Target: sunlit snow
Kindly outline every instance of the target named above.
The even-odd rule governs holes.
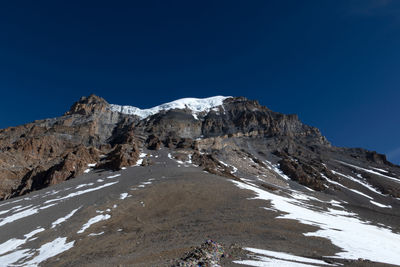
[[[0,245],[0,255],[2,255],[8,252],[10,252],[16,249],[21,245],[25,243],[32,237],[41,232],[45,230],[44,228],[39,228],[23,236],[26,238],[22,239],[13,238],[1,244]]]
[[[58,225],[64,222],[73,216],[81,207],[78,208],[73,210],[68,214],[65,216],[58,219],[52,223],[52,227],[50,228],[54,228]]]
[[[120,196],[121,201],[122,200],[126,198],[127,196],[128,198],[128,193],[121,193]]]
[[[78,234],[82,233],[91,226],[91,225],[101,221],[109,219],[111,216],[108,214],[104,214],[106,215],[98,215],[90,219],[89,220],[86,224],[83,225],[81,229],[77,232]]]
[[[196,98],[184,98],[180,99],[167,103],[147,109],[141,109],[136,107],[130,106],[110,105],[110,110],[126,114],[135,115],[143,119],[155,114],[163,110],[180,109],[187,109],[191,110],[193,115],[196,120],[197,118],[197,114],[201,112],[208,111],[213,108],[222,105],[223,101],[230,97],[222,96],[213,96],[215,97],[203,98],[204,99]]]
[[[59,237],[54,240],[41,246],[39,249],[39,254],[29,261],[24,263],[24,266],[36,266],[40,263],[63,252],[68,250],[73,247],[74,243],[74,241],[72,241],[68,243],[66,242],[67,238],[65,237]]]
[[[243,248],[246,250],[253,253],[260,254],[258,255],[251,255],[252,260],[239,260],[233,262],[239,264],[244,264],[252,266],[275,266],[273,267],[280,266],[316,266],[307,264],[317,264],[326,266],[331,265],[331,266],[334,264],[329,264],[321,260],[319,260],[297,256],[286,253],[266,250],[253,248]]]
[[[303,201],[271,193],[263,190],[253,185],[235,181],[231,181],[240,188],[251,190],[257,194],[257,199],[269,200],[272,207],[280,211],[286,213],[276,218],[299,220],[302,223],[319,227],[318,231],[304,234],[307,236],[313,236],[327,238],[335,245],[343,249],[343,252],[336,253],[336,257],[354,259],[362,258],[374,261],[392,264],[398,264],[400,260],[400,235],[394,233],[389,229],[372,225],[360,219],[355,214],[345,210],[329,209],[327,211],[310,209],[305,206]]]

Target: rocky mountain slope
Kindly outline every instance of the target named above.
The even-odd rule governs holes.
[[[388,162],[384,155],[362,149],[333,147],[316,128],[301,123],[296,115],[286,115],[274,112],[254,101],[241,97],[215,97],[204,99],[182,99],[149,109],[142,110],[134,107],[111,105],[97,95],[80,98],[62,117],[37,121],[24,125],[0,130],[0,199],[0,232],[4,237],[0,241],[0,261],[20,266],[47,262],[48,266],[89,265],[95,266],[107,259],[106,265],[111,266],[121,263],[137,266],[181,266],[202,261],[212,264],[231,266],[259,264],[253,261],[275,262],[319,266],[343,264],[351,266],[374,266],[379,263],[396,264],[400,253],[395,244],[400,241],[400,167]],[[103,234],[81,236],[91,225],[103,221]],[[56,241],[60,248],[57,253],[44,256],[42,250]],[[62,241],[56,226],[69,219],[69,226],[59,226],[66,235]],[[103,246],[91,245],[93,238],[101,239]],[[123,250],[117,252],[112,248],[118,242]],[[37,225],[30,225],[27,220],[34,217]],[[255,195],[262,202],[246,200]],[[369,263],[357,258],[365,258],[374,262]],[[31,241],[31,235],[41,237]],[[87,220],[83,227],[81,219]]]
[[[92,95],[80,99],[62,117],[37,121],[21,126],[8,128],[0,131],[0,199],[6,199],[56,184],[83,174],[89,164],[94,164],[96,169],[107,169],[116,170],[136,164],[141,147],[156,150],[162,147],[185,149],[190,148],[194,151],[193,160],[201,166],[211,172],[231,177],[236,176],[216,159],[218,154],[225,157],[240,158],[246,156],[254,159],[256,164],[264,159],[279,164],[281,170],[291,179],[316,190],[337,189],[328,180],[338,181],[343,177],[329,170],[329,167],[343,171],[346,175],[356,170],[362,176],[361,180],[369,183],[382,193],[400,197],[400,188],[398,184],[382,179],[383,175],[399,177],[400,169],[386,160],[386,156],[361,149],[351,149],[332,147],[318,129],[302,124],[296,115],[285,115],[274,112],[254,101],[239,97],[233,98],[215,97],[197,103],[192,99],[180,100],[147,110],[110,105],[102,98]],[[250,165],[246,167],[248,173],[262,173],[258,166],[254,167]],[[377,168],[372,172],[362,170],[371,167]],[[363,168],[351,168],[352,163]],[[143,164],[151,163],[146,160]]]

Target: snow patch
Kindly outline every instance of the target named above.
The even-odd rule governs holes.
[[[381,172],[388,173],[390,172],[388,171],[383,169],[372,167],[370,165],[370,168],[374,169]]]
[[[104,220],[108,220],[111,216],[108,214],[104,214],[106,215],[98,215],[90,219],[89,220],[87,223],[83,225],[81,229],[77,232],[78,234],[82,233],[92,225],[99,222]]]
[[[0,255],[10,252],[16,249],[21,245],[26,243],[26,241],[37,234],[45,230],[44,228],[39,228],[23,236],[26,238],[22,239],[19,239],[13,238],[1,244],[0,245]]]
[[[191,110],[193,115],[195,119],[199,119],[197,117],[198,113],[207,112],[211,109],[218,106],[222,105],[224,100],[230,97],[220,96],[213,96],[215,97],[203,98],[204,99],[196,98],[184,98],[180,99],[167,103],[147,109],[141,109],[136,107],[130,106],[123,106],[111,104],[110,107],[111,111],[119,112],[124,114],[135,115],[143,119],[155,114],[159,113],[161,111],[165,111],[173,109],[187,109]]]
[[[256,193],[256,199],[261,199],[270,201],[272,207],[280,211],[286,213],[277,218],[297,220],[302,223],[319,227],[321,229],[315,232],[306,233],[305,236],[315,236],[329,239],[335,245],[343,249],[343,251],[338,253],[334,257],[353,259],[363,258],[374,261],[392,264],[398,264],[400,261],[400,235],[393,232],[389,229],[372,225],[368,222],[362,221],[353,213],[348,212],[345,210],[338,210],[328,209],[328,211],[322,210],[314,210],[307,207],[299,200],[274,194],[251,185],[242,183],[237,181],[231,181],[240,188],[250,190]]]
[[[111,179],[121,176],[121,174],[115,174],[117,175],[113,175],[106,177],[109,179]]]
[[[353,192],[360,195],[365,197],[369,199],[373,199],[372,197],[357,190],[346,187],[339,183],[328,178],[324,175],[321,172],[321,176],[329,182],[329,183],[337,185],[345,189]]]
[[[349,175],[346,175],[336,171],[332,170],[330,171],[334,174],[335,174],[339,175],[348,179],[359,184],[376,193],[382,195],[384,195],[376,189],[371,185],[365,181],[361,175],[362,174],[359,174],[356,176],[362,180],[359,180]]]
[[[120,196],[121,201],[122,200],[126,198],[127,196],[128,198],[128,193],[121,193]]]
[[[390,205],[385,205],[374,201],[370,200],[371,203],[379,207],[384,208],[392,208],[392,206]]]
[[[18,250],[8,254],[0,256],[0,261],[3,267],[4,266],[16,266],[12,264],[24,258],[25,258],[29,256],[32,256],[33,253],[29,252],[31,250],[27,249],[22,249],[24,250]]]
[[[347,166],[352,167],[356,169],[361,170],[377,175],[391,180],[397,183],[400,183],[400,180],[394,177],[388,176],[372,170],[367,169],[357,166],[344,162],[340,161],[337,161],[340,163]]]
[[[235,166],[231,165],[228,164],[220,160],[219,161],[220,163],[225,166],[229,168],[229,167],[232,168],[232,173],[236,173],[238,170]]]
[[[104,231],[97,233],[91,233],[87,236],[98,236],[104,234]]]
[[[12,215],[1,219],[0,224],[0,226],[2,226],[6,224],[11,223],[15,221],[34,214],[38,213],[39,209],[36,205],[35,207],[13,214]]]
[[[74,189],[79,189],[80,188],[94,185],[94,183],[89,183],[87,184],[83,184],[79,185]]]
[[[272,164],[271,162],[267,161],[265,161],[265,162],[269,168],[269,169],[274,171],[276,173],[281,177],[286,180],[289,181],[291,180],[290,177],[289,177],[282,172],[279,168],[279,164]]]
[[[117,181],[115,182],[107,183],[100,186],[84,190],[76,191],[78,192],[71,193],[66,196],[54,199],[49,200],[45,202],[45,204],[70,198],[84,194],[94,191],[100,190],[101,189],[115,184],[119,182]],[[0,225],[1,227],[1,222]]]
[[[68,243],[66,242],[67,238],[65,237],[60,237],[58,238],[57,238],[51,242],[42,245],[39,249],[39,255],[38,255],[31,260],[27,262],[24,263],[24,266],[36,266],[40,263],[63,252],[68,250],[73,247],[74,243],[74,241],[72,241]]]
[[[21,207],[22,208],[24,208],[22,209],[26,208],[20,205],[16,205],[18,206],[15,206],[7,210],[1,211],[0,210],[0,215],[8,213],[13,210],[16,210],[13,212],[19,211]]]
[[[50,228],[54,228],[58,225],[66,221],[74,215],[81,207],[78,208],[73,210],[70,213],[65,216],[58,219],[52,223],[52,227]]]
[[[334,266],[333,264],[329,264],[321,260],[312,259],[293,255],[287,253],[272,251],[253,248],[243,248],[250,252],[258,254],[264,256],[251,256],[255,260],[250,260],[234,261],[234,263],[240,264],[244,264],[252,266],[311,266],[306,263],[317,264],[327,266]]]
[[[374,199],[368,195],[365,194],[359,191],[354,189],[349,188],[347,189],[353,192],[363,196],[369,199]]]

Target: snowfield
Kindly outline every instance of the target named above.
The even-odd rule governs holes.
[[[225,99],[230,98],[229,96],[213,96],[215,97],[203,98],[204,99],[196,98],[184,98],[180,99],[167,103],[147,109],[141,109],[136,107],[130,106],[123,106],[111,104],[109,108],[113,111],[119,112],[124,114],[135,115],[143,119],[155,114],[159,113],[161,111],[165,111],[173,109],[188,109],[192,111],[193,116],[197,119],[197,114],[203,112],[208,112],[213,108],[217,107],[221,105]]]
[[[252,184],[235,181],[231,181],[237,186],[242,189],[252,190],[257,196],[253,199],[269,200],[272,208],[286,214],[276,217],[283,219],[289,219],[296,220],[302,223],[319,227],[321,229],[315,232],[306,233],[305,236],[311,236],[327,238],[335,245],[343,249],[343,252],[339,252],[333,257],[352,259],[357,259],[361,258],[373,261],[394,264],[399,264],[400,260],[400,235],[393,232],[389,229],[372,225],[359,219],[356,214],[348,212],[344,209],[339,210],[329,208],[327,211],[307,209],[307,203],[299,198],[295,199],[271,193],[263,190]],[[252,265],[255,266],[275,266],[273,265]],[[291,267],[297,265],[287,265]],[[341,208],[336,205],[335,208]]]
[[[243,248],[248,251],[260,255],[251,255],[252,260],[242,260],[233,262],[239,264],[244,264],[252,266],[260,266],[265,267],[272,266],[270,267],[283,266],[293,267],[302,266],[316,266],[308,264],[317,264],[325,266],[336,266],[338,265],[329,264],[321,260],[312,259],[303,257],[296,256],[289,254],[281,252],[272,251],[253,248]]]

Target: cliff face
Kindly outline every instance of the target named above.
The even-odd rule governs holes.
[[[267,160],[278,164],[282,172],[299,183],[320,191],[332,187],[326,180],[339,180],[339,176],[327,169],[339,169],[343,172],[352,172],[352,164],[367,169],[371,166],[384,170],[388,173],[374,173],[359,169],[365,179],[384,193],[399,197],[400,191],[398,184],[382,181],[379,176],[389,174],[399,178],[400,169],[386,160],[385,156],[361,149],[333,148],[319,130],[301,123],[296,115],[286,115],[274,112],[254,101],[242,97],[226,98],[221,105],[194,113],[190,108],[162,110],[155,114],[144,118],[130,114],[124,114],[113,110],[105,100],[95,95],[80,98],[62,117],[37,121],[24,125],[0,130],[0,199],[6,199],[56,184],[83,174],[91,163],[94,168],[115,170],[136,164],[140,153],[144,149],[157,150],[165,146],[178,152],[191,150],[194,160],[203,168],[211,172],[232,178],[239,179],[228,167],[220,163],[218,158],[235,156],[237,160],[244,156],[252,158],[258,167],[253,170],[243,167],[243,172],[261,172],[262,162]],[[149,159],[141,164],[152,164]],[[344,165],[339,162],[346,162],[351,165]]]
[[[112,141],[116,130],[125,122],[124,117],[119,114],[108,111],[108,103],[102,98],[93,95],[87,98],[83,97],[62,117],[37,121],[21,126],[8,128],[0,131],[0,198],[4,199],[23,194],[81,175],[88,168],[88,164],[93,164],[107,160],[107,156],[113,154],[116,149],[122,154],[122,150]],[[136,157],[135,139],[124,138],[121,142],[130,142],[130,148],[124,151],[129,156]],[[122,135],[128,136],[131,132],[128,128]]]

